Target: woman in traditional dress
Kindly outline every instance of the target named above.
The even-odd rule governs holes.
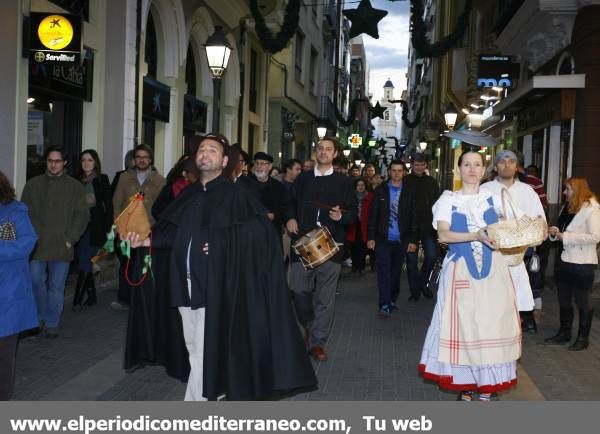
[[[471,401],[477,395],[481,401],[490,400],[491,394],[508,388],[516,384],[516,361],[521,355],[521,330],[515,292],[508,267],[499,252],[494,251],[493,243],[488,237],[485,227],[498,221],[500,201],[490,193],[478,188],[485,171],[482,154],[468,151],[459,156],[458,165],[463,187],[457,192],[446,191],[433,206],[433,227],[438,230],[439,242],[448,243],[449,247],[441,272],[437,302],[427,334],[419,366],[420,373],[426,379],[435,381],[441,388],[460,392],[458,400]]]

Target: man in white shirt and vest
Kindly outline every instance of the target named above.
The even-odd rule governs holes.
[[[489,190],[501,198],[502,189],[506,188],[509,192],[515,206],[526,215],[533,217],[541,216],[545,219],[544,210],[538,195],[531,186],[520,181],[517,176],[517,156],[512,150],[501,150],[495,157],[494,164],[498,175],[494,180],[484,183],[481,188]],[[534,300],[530,283],[525,265],[522,261],[520,265],[509,267],[517,293],[517,303],[521,316],[524,331],[530,333],[537,333],[537,326],[533,314],[533,308],[542,310],[541,296]],[[509,210],[505,210],[508,214],[507,218],[515,218]]]

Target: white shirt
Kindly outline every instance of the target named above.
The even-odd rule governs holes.
[[[544,210],[538,195],[531,186],[516,179],[510,187],[507,187],[497,180],[484,183],[480,188],[490,191],[496,195],[501,203],[501,192],[503,188],[507,188],[514,204],[517,209],[518,207],[517,214],[520,214],[519,211],[528,216],[533,217],[541,216],[545,219]],[[513,216],[508,203],[506,205],[507,209],[506,211],[508,215],[503,217],[508,218],[520,217],[518,216]]]
[[[321,173],[318,169],[318,165],[315,165],[314,172],[314,173],[316,177],[321,176],[327,176],[333,174],[334,172],[333,166],[332,166],[323,173]]]

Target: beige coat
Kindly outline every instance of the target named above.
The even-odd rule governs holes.
[[[577,264],[598,264],[597,244],[600,242],[600,205],[593,199],[590,204],[584,204],[563,233],[563,244],[564,248],[561,257],[562,261]]]
[[[148,217],[151,225],[155,224],[151,214],[151,208],[166,182],[164,177],[160,175],[157,171],[153,170],[141,186],[138,180],[135,169],[129,169],[120,176],[113,198],[114,217],[116,218],[126,207],[130,203],[130,198],[140,191],[144,193],[144,204],[148,213]]]

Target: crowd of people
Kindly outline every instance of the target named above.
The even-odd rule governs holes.
[[[125,366],[128,371],[150,364],[163,364],[168,374],[188,383],[185,400],[240,400],[271,399],[317,388],[317,381],[309,358],[321,363],[328,360],[327,343],[334,319],[336,293],[343,265],[351,266],[351,276],[364,273],[368,264],[376,274],[378,293],[375,313],[385,319],[398,310],[401,272],[406,266],[409,303],[434,297],[429,278],[440,253],[439,242],[448,246],[441,268],[435,307],[419,364],[420,375],[446,389],[457,391],[461,400],[485,400],[516,383],[516,361],[521,355],[521,332],[536,333],[542,310],[541,293],[550,247],[555,244],[558,252],[554,275],[560,308],[560,325],[557,334],[542,341],[546,346],[570,343],[574,317],[573,298],[579,311],[579,331],[570,351],[587,349],[593,314],[591,292],[598,259],[596,248],[600,238],[600,205],[585,179],[574,177],[565,181],[565,204],[556,223],[548,229],[549,240],[527,251],[523,263],[508,265],[485,229],[503,218],[548,217],[548,204],[542,182],[532,166],[526,170],[512,150],[498,152],[488,172],[481,153],[466,151],[458,160],[461,189],[441,193],[422,152],[412,156],[410,174],[404,160],[394,159],[382,174],[375,165],[349,166],[336,139],[325,137],[316,145],[315,160],[289,160],[277,171],[273,156],[261,151],[251,156],[219,133],[195,137],[188,152],[164,178],[153,165],[153,148],[140,144],[125,155],[125,167],[110,183],[95,150],[83,150],[72,176],[67,173],[66,156],[59,146],[46,149],[46,173],[28,180],[19,202],[5,174],[0,175],[0,399],[12,398],[18,340],[22,332],[33,329],[38,337],[59,338],[66,282],[73,259],[79,268],[71,307],[80,310],[98,303],[92,259],[105,244],[113,223],[141,191],[153,236],[144,238],[133,232],[120,235],[131,248],[128,256],[116,249],[119,265],[118,292],[110,308],[128,313]],[[339,250],[317,267],[309,267],[294,247],[315,230],[325,230]],[[507,189],[515,205],[509,216],[499,197]],[[150,278],[139,279],[145,265],[151,266]],[[536,255],[543,266],[529,266]]]

